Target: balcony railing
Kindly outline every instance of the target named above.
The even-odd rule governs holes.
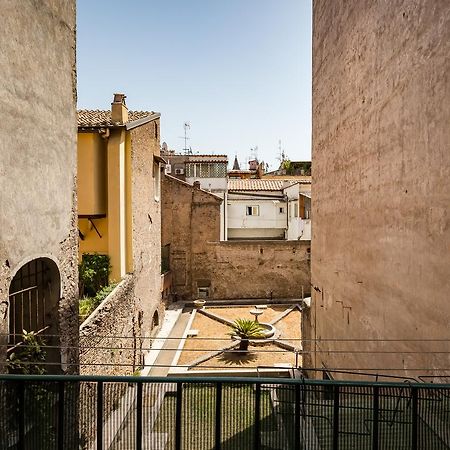
[[[181,450],[261,450],[384,449],[388,450],[421,449],[450,449],[450,385],[417,383],[381,383],[318,381],[298,379],[221,378],[181,378],[34,376],[2,375],[0,379],[0,449],[44,450],[63,449],[115,450],[130,449]]]

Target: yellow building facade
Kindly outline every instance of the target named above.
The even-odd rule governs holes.
[[[84,253],[94,253],[105,254],[110,257],[111,268],[110,281],[119,281],[125,274],[133,271],[133,197],[132,130],[154,121],[154,129],[158,130],[160,114],[151,112],[128,112],[123,94],[115,94],[110,111],[78,111],[78,205],[79,253],[80,261]],[[153,147],[147,164],[157,165],[157,172],[152,175],[159,179],[160,162],[159,149],[159,138],[157,130],[151,138],[157,141]]]

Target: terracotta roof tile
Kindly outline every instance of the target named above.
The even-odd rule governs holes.
[[[284,185],[283,180],[275,180],[253,179],[230,179],[228,182],[228,190],[231,191],[279,191],[283,189]]]
[[[108,127],[117,125],[111,122],[111,111],[107,110],[78,110],[77,115],[78,127],[94,128],[101,127]],[[151,116],[156,113],[150,111],[128,111],[128,123]]]

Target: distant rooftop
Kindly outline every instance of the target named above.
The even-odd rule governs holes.
[[[252,179],[228,179],[228,191],[280,191],[285,187],[285,183],[281,180]]]
[[[198,154],[200,155],[186,155],[186,162],[227,162],[228,160],[228,156],[226,155],[203,154],[202,154]]]

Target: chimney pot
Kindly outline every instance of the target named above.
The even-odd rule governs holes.
[[[125,124],[128,120],[128,109],[125,102],[126,95],[121,93],[114,93],[113,103],[111,105],[111,122],[115,123]]]

